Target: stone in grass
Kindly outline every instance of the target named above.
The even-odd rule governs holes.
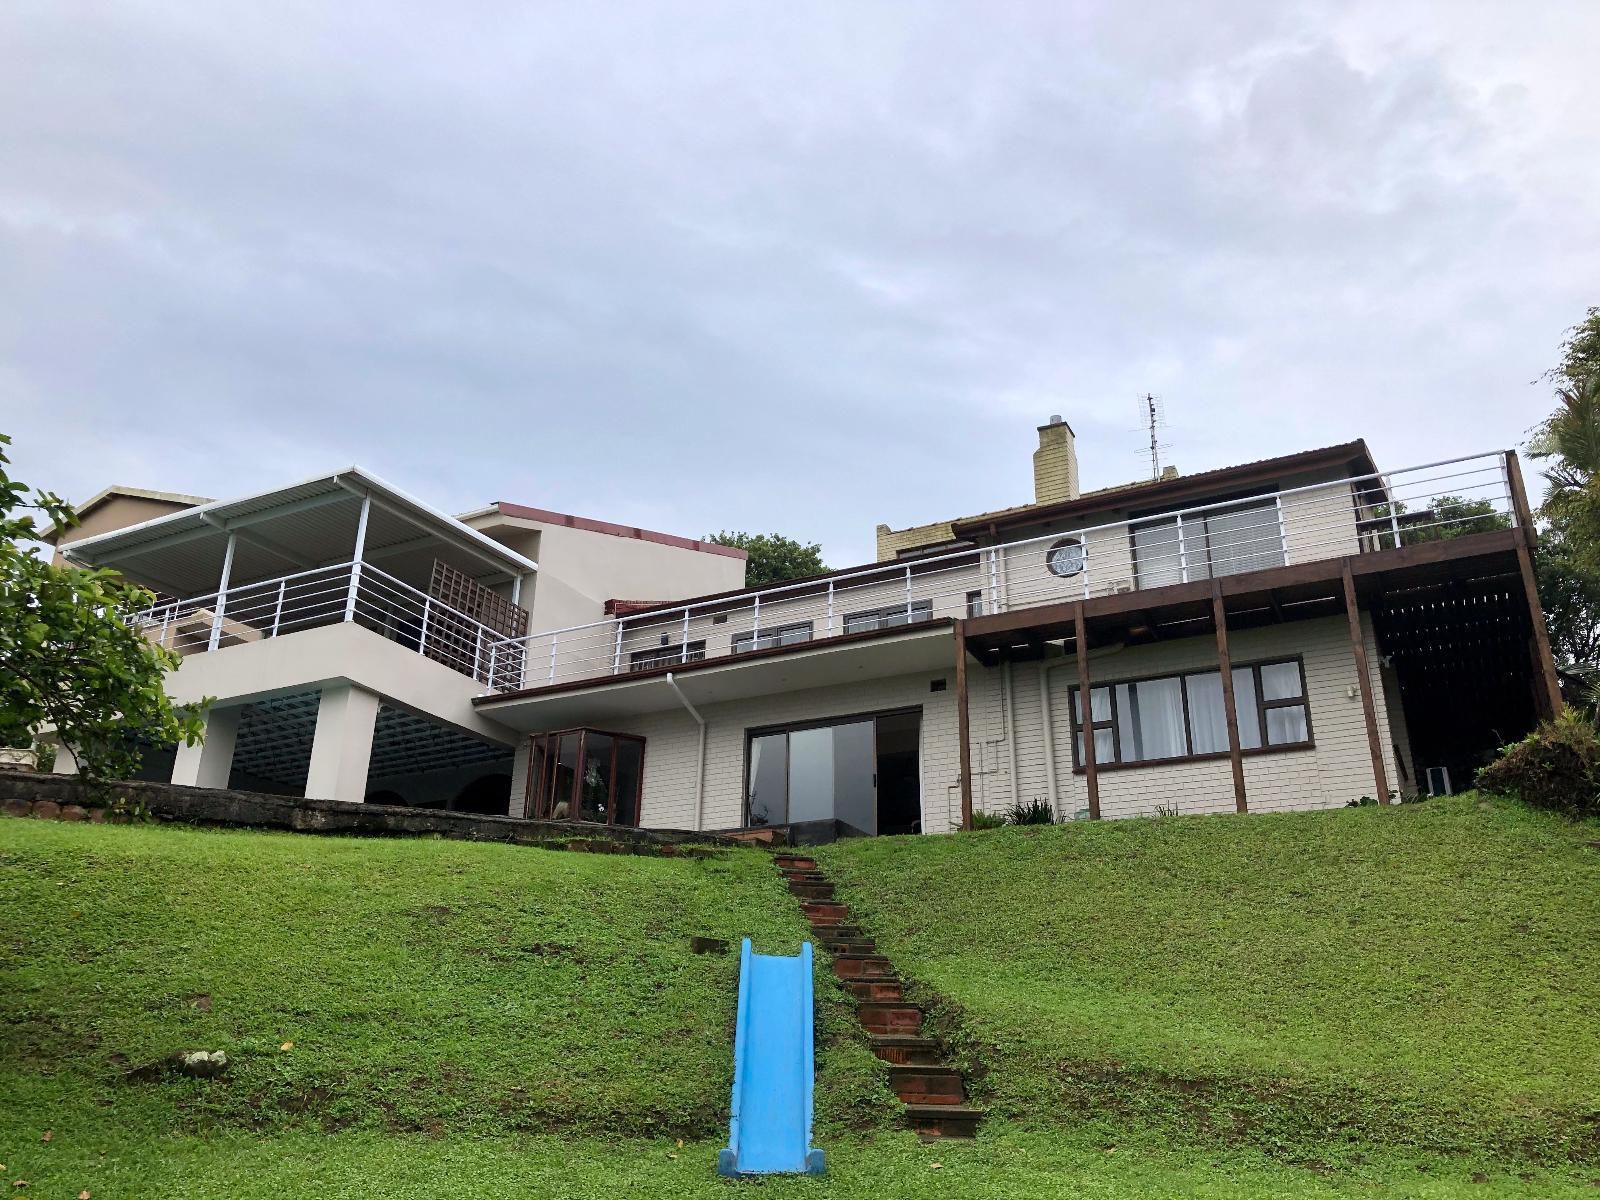
[[[179,1073],[197,1078],[213,1078],[221,1075],[227,1068],[229,1064],[226,1054],[221,1051],[206,1051],[201,1050],[180,1052],[173,1056],[173,1066]]]
[[[64,821],[82,821],[87,819],[87,809],[82,806],[68,803],[62,806],[60,811],[59,818]]]
[[[703,954],[726,954],[729,950],[729,944],[725,940],[701,936],[692,936],[691,941],[691,949],[694,953]]]

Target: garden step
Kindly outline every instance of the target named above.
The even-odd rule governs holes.
[[[834,896],[834,887],[831,883],[821,882],[796,882],[790,881],[788,890],[794,895],[802,899],[825,900],[832,900]]]
[[[892,1065],[889,1070],[891,1086],[902,1101],[908,1104],[961,1105],[965,1099],[963,1078],[959,1070],[946,1066],[916,1065]]]
[[[833,971],[836,977],[843,980],[870,980],[895,978],[889,958],[883,956],[867,953],[844,952],[835,954],[833,958]]]
[[[983,1110],[962,1105],[920,1104],[906,1104],[905,1109],[908,1124],[917,1134],[925,1139],[962,1138],[975,1138],[978,1126],[985,1114]]]
[[[802,900],[801,906],[808,920],[814,928],[818,926],[838,926],[843,924],[850,918],[850,911],[847,905],[834,900]]]
[[[943,1055],[939,1043],[933,1039],[913,1034],[869,1034],[871,1048],[877,1057],[893,1066],[937,1066],[943,1063]]]
[[[799,882],[822,883],[830,882],[821,872],[810,870],[795,869],[780,871],[786,882],[791,884]]]
[[[885,1003],[903,1000],[904,994],[901,981],[892,979],[852,979],[844,981],[844,986],[857,1000],[876,1003]]]
[[[825,943],[836,942],[862,942],[870,940],[858,926],[851,924],[842,923],[830,925],[823,929],[817,931],[819,939]]]
[[[780,869],[797,869],[811,871],[817,870],[817,864],[814,858],[801,855],[775,855],[775,861]]]
[[[876,952],[875,944],[871,939],[857,938],[841,938],[819,937],[818,942],[832,956],[849,955],[870,955]]]
[[[917,1005],[900,1002],[865,1002],[858,1005],[857,1012],[859,1020],[869,1032],[881,1034],[897,1033],[902,1034],[915,1034],[920,1032],[923,1016],[921,1008]]]

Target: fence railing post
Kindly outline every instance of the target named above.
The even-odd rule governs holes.
[[[613,658],[612,675],[620,674],[620,659],[622,646],[623,628],[622,620],[618,619],[616,623],[616,632]]]
[[[286,579],[280,579],[277,591],[277,595],[273,621],[269,637],[277,637],[279,630],[284,606],[286,583]]]
[[[907,565],[904,573],[905,577],[906,619],[907,624],[911,623],[912,619],[912,576],[911,567]]]
[[[1176,518],[1177,541],[1179,558],[1180,576],[1181,582],[1188,582],[1188,571],[1185,532],[1182,514],[1178,513]]]
[[[549,673],[548,678],[550,683],[554,683],[556,672],[558,633],[551,633],[551,643]]]
[[[426,652],[431,612],[431,596],[425,596],[424,600],[418,646],[418,653],[425,656]]]
[[[1288,564],[1288,548],[1286,524],[1281,494],[1275,494],[1274,498],[1280,539],[1280,547],[1284,563]]]
[[[480,676],[480,668],[483,639],[483,631],[481,627],[474,631],[474,650],[471,675],[477,680]]]
[[[1391,477],[1386,475],[1381,478],[1389,497],[1389,513],[1393,542],[1393,548],[1397,549],[1401,547],[1400,529],[1398,523],[1398,514],[1399,502],[1396,496]]]
[[[991,547],[989,553],[989,590],[990,596],[989,611],[993,613],[999,612],[998,559],[998,547]]]
[[[830,578],[827,594],[826,627],[828,636],[832,636],[834,628],[834,583]]]

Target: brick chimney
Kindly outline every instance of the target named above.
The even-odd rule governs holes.
[[[1039,446],[1033,455],[1033,466],[1036,504],[1058,503],[1078,498],[1080,492],[1078,467],[1073,430],[1059,415],[1052,415],[1048,424],[1038,427]]]

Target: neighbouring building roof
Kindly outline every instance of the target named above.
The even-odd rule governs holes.
[[[126,498],[170,504],[176,508],[190,508],[210,503],[212,498],[133,487],[129,485],[114,484],[103,489],[83,503],[74,507],[80,519],[87,516],[105,504],[117,498]],[[40,534],[40,540],[53,545],[62,531],[52,525]]]
[[[489,507],[462,514],[460,519],[467,520],[495,513],[506,517],[527,520],[589,532],[649,542],[694,551],[744,560],[749,556],[745,550],[700,539],[692,539],[677,535],[503,501],[497,501]]]

